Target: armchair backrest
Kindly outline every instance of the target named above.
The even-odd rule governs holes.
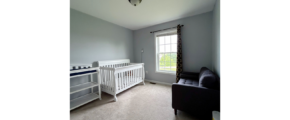
[[[219,80],[218,76],[215,75],[212,71],[205,67],[202,67],[200,71],[199,78],[199,85],[200,87],[204,87],[214,89],[219,89],[220,83],[219,85]]]

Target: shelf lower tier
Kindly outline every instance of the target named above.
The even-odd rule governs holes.
[[[70,110],[74,109],[87,103],[99,98],[99,95],[95,94],[96,93],[93,93],[83,96],[80,98],[75,99],[70,101]]]
[[[84,84],[83,84],[71,87],[70,90],[70,94],[74,93],[87,89],[97,86],[99,85],[95,82],[89,82]]]
[[[90,75],[98,73],[99,72],[95,72],[91,73],[87,73],[78,75],[70,76],[70,78],[73,78],[83,76]]]

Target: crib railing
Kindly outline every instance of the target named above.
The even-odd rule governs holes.
[[[115,75],[114,75],[116,83],[115,87],[118,89],[116,90],[120,92],[127,88],[132,86],[136,83],[138,82],[138,83],[143,81],[143,69],[142,65],[138,64],[140,65],[131,65],[123,67],[117,68],[115,70]]]
[[[145,85],[144,80],[144,64],[142,63],[134,63],[136,64],[128,63],[123,63],[125,64],[120,64],[108,65],[100,67],[101,80],[102,86],[101,84],[102,91],[106,92],[110,94],[114,95],[116,101],[117,101],[116,94],[117,94],[137,84],[141,82]]]
[[[101,66],[104,67],[115,68],[120,67],[127,66],[131,63],[122,63],[118,64],[105,65]]]

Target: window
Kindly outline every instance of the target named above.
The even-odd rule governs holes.
[[[158,72],[176,74],[176,68],[177,50],[177,33],[175,28],[174,30],[159,32],[160,33],[155,33],[155,41],[156,47],[155,45],[156,57],[156,72]]]

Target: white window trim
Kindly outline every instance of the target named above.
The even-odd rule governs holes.
[[[154,45],[155,53],[154,57],[155,59],[155,73],[167,74],[172,75],[176,75],[176,70],[175,72],[163,71],[158,71],[157,68],[158,70],[159,61],[157,61],[157,59],[158,55],[157,50],[159,46],[156,45],[158,45],[157,36],[161,34],[168,34],[177,33],[177,28],[173,28],[175,29],[171,29],[158,32],[154,33],[154,39],[155,47]]]

